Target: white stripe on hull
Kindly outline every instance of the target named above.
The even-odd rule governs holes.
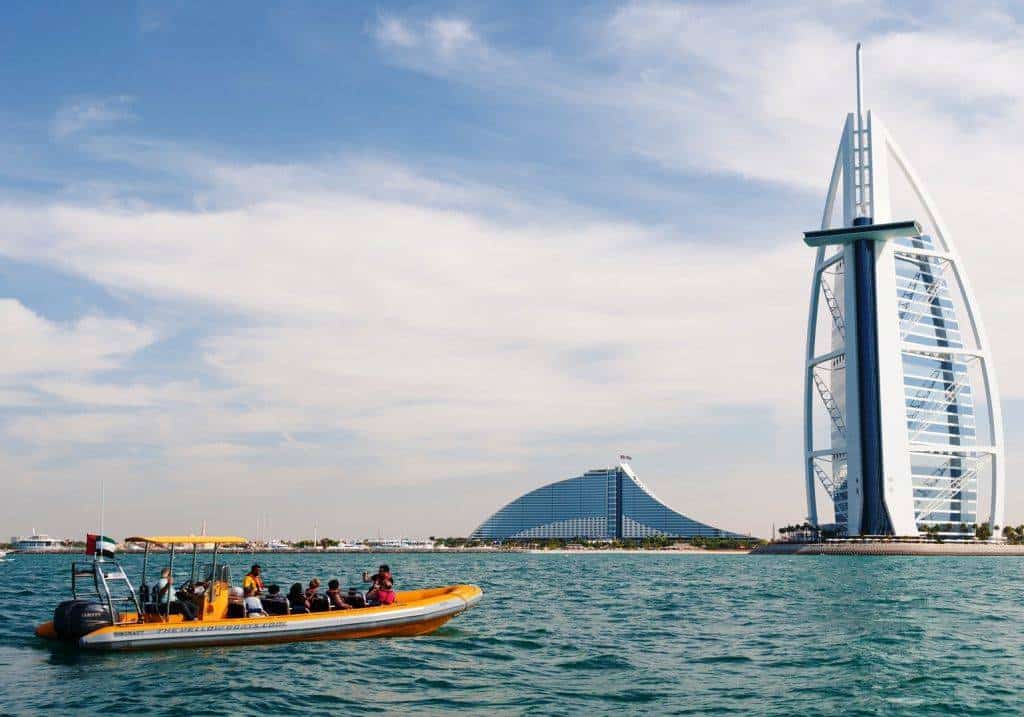
[[[132,629],[105,629],[82,637],[79,642],[82,647],[94,649],[141,649],[163,647],[201,646],[205,644],[249,644],[275,640],[304,640],[332,634],[340,634],[384,627],[393,628],[457,614],[474,605],[483,596],[478,594],[467,600],[455,597],[425,607],[393,608],[370,612],[362,610],[329,612],[320,617],[241,618],[212,624],[195,621],[176,623],[144,630]]]

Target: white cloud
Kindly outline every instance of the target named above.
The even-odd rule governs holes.
[[[3,358],[0,362],[0,381],[10,382],[29,376],[38,376],[47,374],[82,375],[112,368],[126,357],[151,343],[156,338],[153,330],[127,321],[90,316],[65,324],[48,321],[28,309],[17,300],[0,298],[0,345],[4,346]]]
[[[434,39],[441,54],[450,55],[468,46],[475,44],[478,40],[471,24],[466,20],[455,18],[435,18],[429,22],[428,27],[430,33]]]
[[[430,31],[431,22],[415,22],[396,17],[419,41],[388,57],[401,65],[540,106],[556,101],[585,118],[595,150],[641,158],[674,172],[724,173],[820,192],[827,179],[842,122],[854,104],[853,44],[868,37],[865,49],[867,105],[879,109],[946,205],[964,201],[961,185],[980,180],[1010,196],[1014,169],[1008,156],[1024,147],[1016,128],[1024,121],[1024,93],[1015,69],[1024,61],[1024,29],[999,9],[950,9],[944,17],[924,18],[881,3],[830,5],[818,3],[697,5],[668,2],[632,2],[572,27],[574,50],[561,55],[519,49],[482,34],[462,19],[472,40],[445,62],[439,41]]]
[[[391,55],[393,60],[430,74],[465,73],[471,74],[484,73],[493,77],[506,67],[511,70],[518,70],[515,66],[523,58],[507,58],[492,46],[482,40],[472,22],[464,18],[451,16],[436,16],[425,19],[402,18],[395,15],[383,15],[374,30],[374,35],[380,47]],[[512,60],[511,65],[506,64],[508,59]]]
[[[57,111],[51,124],[51,135],[60,140],[66,139],[74,135],[97,130],[125,121],[133,117],[130,107],[134,102],[134,98],[126,95],[106,98],[81,98],[70,101]]]
[[[68,415],[25,416],[15,418],[9,422],[5,429],[6,436],[16,440],[41,446],[51,451],[67,444],[116,444],[123,445],[129,437],[138,437],[142,431],[137,417],[129,414],[110,414],[98,412],[91,412],[86,414]],[[151,438],[156,439],[158,437],[150,433]]]
[[[350,156],[306,163],[233,164],[153,141],[128,144],[116,139],[89,145],[102,156],[168,170],[196,189],[196,210],[54,202],[0,205],[0,253],[89,277],[103,286],[239,319],[213,331],[201,343],[203,367],[228,386],[214,391],[192,383],[102,383],[91,373],[110,368],[153,339],[151,329],[95,317],[70,325],[56,325],[8,304],[8,338],[28,337],[8,368],[23,383],[0,387],[7,405],[54,399],[69,407],[100,407],[93,422],[78,414],[50,422],[28,414],[9,424],[6,435],[39,448],[139,445],[163,452],[156,473],[180,485],[216,479],[255,495],[280,495],[279,484],[314,486],[319,510],[352,516],[371,513],[387,490],[410,492],[443,479],[484,481],[456,507],[423,516],[412,506],[396,506],[396,523],[415,530],[464,531],[497,500],[638,446],[638,466],[663,498],[699,518],[721,521],[746,509],[755,529],[767,530],[765,505],[786,521],[801,502],[799,426],[802,345],[811,256],[798,237],[816,218],[782,236],[765,236],[756,216],[749,223],[759,241],[738,246],[717,236],[671,236],[643,221],[613,221],[565,203],[556,213],[491,186],[437,178],[404,163]],[[539,107],[580,112],[589,131],[571,139],[689,176],[736,175],[800,192],[823,192],[844,113],[852,103],[852,42],[871,23],[897,28],[874,36],[866,51],[869,105],[878,106],[935,192],[955,231],[977,289],[1001,368],[1024,358],[1014,334],[1024,298],[1014,272],[1024,250],[1000,237],[1019,234],[1019,220],[993,211],[1017,203],[1012,161],[1020,151],[1021,89],[1012,69],[1020,64],[1020,33],[989,13],[927,28],[876,5],[849,7],[636,3],[623,6],[579,33],[574,51],[526,52],[492,42],[477,24],[452,15],[421,19],[383,15],[374,31],[383,51],[400,64]],[[119,463],[93,458],[81,470],[132,473],[137,457]],[[103,124],[102,112],[84,112],[60,137]],[[1024,379],[1003,371],[1004,395],[1024,398]],[[309,502],[296,501],[296,520],[308,520]],[[376,531],[353,517],[345,530]],[[32,460],[18,469],[45,475]]]
[[[801,372],[787,349],[764,353],[759,347],[798,345],[805,288],[803,250],[792,243],[765,248],[738,263],[732,250],[709,243],[682,243],[644,226],[608,222],[579,212],[506,224],[487,219],[489,191],[425,180],[406,169],[379,173],[375,199],[351,193],[343,176],[332,176],[316,194],[306,179],[324,176],[311,168],[287,170],[292,183],[276,182],[278,201],[239,188],[262,185],[270,168],[233,166],[217,172],[231,197],[259,197],[222,211],[112,210],[65,205],[0,207],[0,219],[10,230],[0,238],[0,252],[26,260],[49,261],[113,289],[232,312],[245,318],[246,327],[225,328],[204,341],[204,362],[234,389],[206,393],[188,386],[177,391],[146,385],[110,386],[51,378],[36,388],[67,403],[132,409],[92,424],[84,417],[63,418],[50,426],[58,443],[156,445],[189,476],[243,472],[240,461],[276,462],[284,456],[311,462],[309,475],[329,476],[337,464],[338,439],[365,479],[381,486],[516,473],[539,459],[563,460],[558,443],[587,432],[587,461],[611,455],[642,425],[668,430],[715,423],[716,407],[732,404],[795,407]],[[10,437],[44,446],[46,422],[30,416],[10,425]],[[749,321],[755,304],[761,320]]]
[[[770,192],[773,185],[823,196],[845,114],[854,108],[853,48],[864,37],[866,105],[879,111],[937,200],[972,277],[997,351],[1007,366],[1024,357],[1024,347],[1009,339],[1024,301],[1012,272],[1019,255],[1016,245],[995,238],[1021,233],[1021,218],[997,209],[1017,204],[1016,157],[1024,152],[1024,89],[1016,69],[1024,63],[1024,28],[999,7],[946,8],[913,14],[884,3],[827,5],[818,3],[697,5],[671,2],[630,2],[572,27],[575,52],[558,55],[524,51],[500,42],[501,35],[475,32],[471,58],[490,58],[487,62],[437,62],[437,49],[428,43],[390,57],[399,64],[543,108],[559,103],[564,111],[581,113],[591,131],[586,137],[574,132],[571,142],[593,142],[592,150],[638,158],[684,176],[731,175],[757,180],[746,192]],[[1003,370],[1006,396],[1024,396],[1024,388]],[[794,242],[798,231],[813,225],[817,218],[808,215],[806,226],[794,227],[794,237],[779,237],[780,242]],[[751,217],[751,231],[757,231],[757,218]]]
[[[377,39],[383,45],[404,48],[411,48],[418,44],[419,39],[414,31],[407,26],[406,22],[398,18],[390,16],[382,16],[379,21],[376,30]]]

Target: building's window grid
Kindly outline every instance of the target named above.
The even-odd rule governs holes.
[[[534,527],[514,534],[508,537],[517,539],[528,538],[562,538],[566,539],[577,538],[602,539],[606,537],[607,531],[606,523],[604,518],[581,518],[554,522]]]
[[[712,536],[724,535],[721,530],[698,522],[667,508],[631,480],[622,480],[623,520],[623,537],[646,537],[625,535],[627,519],[641,525],[654,532],[649,535],[660,534],[681,537]]]
[[[960,356],[951,355],[923,356],[904,352],[902,357],[904,377],[904,400],[907,415],[906,426],[910,443],[954,447],[975,445],[977,441],[974,393],[967,364]],[[898,254],[895,266],[902,341],[926,348],[961,349],[966,346],[960,329],[957,303],[959,299],[955,277],[944,271],[945,263],[941,258]],[[911,474],[914,505],[919,527],[949,523],[974,523],[977,515],[977,472],[973,469],[974,460],[952,454],[936,455],[913,453],[911,457]],[[896,240],[898,245],[931,251],[936,251],[935,243],[929,235]]]
[[[846,454],[838,454],[833,457],[833,479],[837,487],[833,499],[833,504],[835,516],[834,521],[839,531],[844,534],[848,528],[848,491]]]
[[[639,538],[661,535],[672,537],[725,536],[732,534],[687,518],[657,501],[620,468],[591,470],[582,476],[551,484],[530,492],[511,502],[492,516],[473,532],[472,538],[488,540],[546,538],[586,538],[590,539]],[[622,513],[622,536],[616,535],[618,509],[620,500]],[[617,487],[621,478],[621,495]]]

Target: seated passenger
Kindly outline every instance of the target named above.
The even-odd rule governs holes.
[[[362,574],[362,580],[366,583],[372,583],[370,589],[367,593],[367,604],[374,605],[390,605],[395,601],[396,597],[394,590],[394,581],[391,577],[391,568],[386,565],[381,565],[377,570],[377,574],[370,579],[366,573]]]
[[[361,608],[366,607],[367,604],[364,595],[359,592],[354,588],[349,588],[347,595],[343,599],[348,605],[354,608]]]
[[[371,587],[367,592],[368,599],[371,593],[375,593],[378,589],[380,584],[389,572],[389,565],[383,564],[379,566],[378,572],[370,576],[367,571],[364,571],[362,575],[362,581],[371,583]]]
[[[245,596],[244,603],[247,617],[260,617],[268,615],[264,610],[261,600],[255,593],[255,588],[250,587],[245,589]]]
[[[331,579],[328,584],[328,589],[326,595],[332,609],[351,609],[352,607],[344,599],[341,593],[339,581],[335,579]]]
[[[377,593],[377,601],[382,605],[389,605],[394,604],[397,600],[397,593],[393,589],[393,582],[389,580]]]
[[[293,583],[287,596],[287,600],[289,604],[291,614],[300,614],[309,612],[309,604],[305,597],[301,583]]]
[[[330,604],[328,598],[323,594],[319,593],[320,582],[318,578],[314,578],[310,581],[309,586],[305,592],[305,595],[310,612],[323,612],[330,610]]]
[[[233,586],[229,588],[228,595],[227,618],[242,618],[246,616],[246,609],[244,597],[244,592],[242,588],[237,586]]]
[[[366,595],[366,600],[368,605],[393,604],[396,600],[396,595],[393,589],[393,580],[389,566],[385,564],[379,566],[378,573],[370,577],[364,570],[363,577],[363,581],[372,583],[371,588]]]
[[[168,567],[161,569],[161,576],[156,585],[154,598],[160,613],[165,615],[174,614],[181,614],[185,621],[191,621],[195,619],[195,606],[190,602],[177,600],[173,595],[173,577]]]
[[[262,598],[263,609],[270,615],[287,615],[289,611],[288,601],[285,596],[280,593],[280,587],[275,584],[271,584],[267,589],[268,595]]]
[[[154,587],[152,596],[153,602],[157,604],[160,613],[170,613],[166,608],[171,601],[173,590],[173,578],[168,567],[161,568],[160,577]]]

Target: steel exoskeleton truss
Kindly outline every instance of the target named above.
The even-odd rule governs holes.
[[[949,506],[969,505],[970,487],[987,464],[990,476],[988,516],[978,514],[978,522],[1003,525],[1005,484],[1002,416],[991,352],[974,296],[953,242],[932,201],[901,150],[878,119],[868,111],[865,122],[851,113],[846,119],[827,194],[820,228],[830,230],[836,201],[841,198],[843,226],[851,227],[857,217],[870,217],[876,223],[892,222],[889,165],[891,159],[919,202],[933,231],[926,247],[889,240],[874,241],[883,497],[893,534],[914,535],[930,524],[941,524],[949,515]],[[858,381],[850,379],[857,373],[857,310],[852,272],[843,270],[853,265],[852,244],[817,248],[810,300],[806,348],[804,407],[805,476],[808,520],[817,526],[816,483],[821,485],[835,504],[837,519],[851,535],[861,533],[862,503],[864,494]],[[942,407],[972,400],[972,386],[984,399],[987,446],[968,439],[937,443],[928,439],[929,423]],[[915,335],[918,325],[935,315],[956,310],[964,346],[922,345]],[[928,379],[916,385],[917,377],[903,375],[907,357],[975,368],[973,385],[968,374],[936,369]],[[906,291],[899,286],[896,261],[926,261],[938,269]],[[827,448],[816,445],[814,413],[819,404],[829,416],[830,433]],[[820,310],[830,313],[831,347],[819,354],[816,344]],[[912,476],[912,463],[921,459],[945,460],[928,477]],[[905,401],[905,386],[919,386]]]

